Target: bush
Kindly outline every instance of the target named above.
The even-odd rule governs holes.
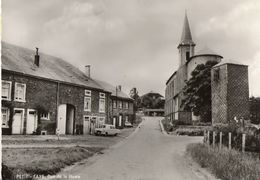
[[[186,125],[192,125],[192,123],[190,122],[178,120],[175,120],[172,122],[173,126]]]
[[[238,124],[233,123],[231,124],[222,124],[212,127],[210,131],[214,131],[215,131],[216,135],[216,142],[214,143],[219,144],[219,135],[221,131],[223,134],[222,138],[222,142],[224,146],[228,146],[228,133],[231,132],[232,134],[231,138],[232,137],[231,141],[232,147],[233,148],[240,150],[242,149],[242,135],[243,133],[246,134],[246,150],[255,151],[256,151],[260,152],[260,131],[258,130],[254,127],[247,127],[243,128]],[[211,132],[210,135],[210,143],[212,143],[212,139],[213,133]]]
[[[10,180],[14,178],[13,175],[12,171],[4,164],[2,162],[2,178],[5,180]]]
[[[182,135],[193,136],[203,136],[204,132],[205,131],[201,128],[194,128],[188,127],[186,128],[179,128],[174,132],[178,135]]]
[[[226,180],[258,180],[260,176],[260,159],[248,154],[243,154],[237,151],[233,150],[229,150],[226,148],[218,149],[220,148],[213,148],[207,145],[199,143],[200,144],[192,144],[188,145],[187,149],[187,153],[199,164],[203,167],[207,168],[214,174],[219,178]]]

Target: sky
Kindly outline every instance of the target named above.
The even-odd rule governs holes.
[[[91,65],[91,77],[105,81],[115,85],[121,85],[123,91],[127,93],[135,86],[141,95],[152,90],[164,94],[166,81],[178,67],[178,54],[177,47],[180,41],[185,11],[187,9],[193,40],[196,44],[195,53],[206,46],[226,59],[249,65],[249,80],[250,96],[260,96],[260,0],[154,0],[2,0],[2,40],[17,45],[33,49],[38,46],[40,52],[60,57],[84,71],[84,65]]]

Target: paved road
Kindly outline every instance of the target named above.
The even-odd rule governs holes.
[[[201,138],[195,137],[171,136],[163,135],[160,129],[158,117],[146,117],[141,125],[134,134],[122,142],[111,148],[101,155],[98,155],[87,161],[87,163],[83,163],[71,169],[66,169],[60,174],[70,174],[71,179],[79,177],[86,180],[128,180],[176,180],[189,179],[194,180],[209,179],[213,178],[206,172],[202,170],[197,166],[192,163],[190,159],[185,156],[185,148],[188,143],[197,142],[201,141]]]

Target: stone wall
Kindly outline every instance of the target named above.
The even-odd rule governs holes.
[[[108,121],[108,100],[110,97],[110,93],[106,93],[106,113],[99,113],[99,95],[100,91],[93,89],[74,85],[55,82],[51,80],[44,79],[15,73],[7,71],[2,71],[2,80],[10,81],[12,82],[11,101],[2,100],[2,107],[6,107],[10,109],[10,117],[9,122],[12,122],[12,115],[13,108],[23,108],[25,111],[23,119],[23,134],[26,130],[27,109],[36,109],[42,108],[46,110],[50,113],[50,120],[41,120],[40,124],[45,131],[46,129],[48,134],[54,134],[55,132],[57,116],[57,109],[58,105],[63,104],[67,104],[75,106],[75,130],[80,127],[79,132],[83,132],[83,116],[86,115],[97,116],[101,117],[104,116]],[[26,84],[26,102],[20,102],[14,101],[15,86],[15,82],[20,83]],[[91,90],[91,112],[84,111],[84,103],[85,89]],[[11,134],[11,123],[9,128],[2,128],[4,134]]]
[[[237,119],[242,117],[247,118],[249,117],[249,108],[248,103],[249,98],[248,77],[248,67],[243,65],[227,63],[228,64],[224,64],[217,66],[213,67],[211,71],[211,76],[212,98],[212,123],[214,124],[223,123],[227,123],[232,120],[236,115]]]

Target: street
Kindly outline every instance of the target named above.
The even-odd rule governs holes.
[[[159,124],[160,117],[145,117],[145,119],[133,134],[128,138],[109,149],[102,154],[89,159],[86,162],[63,170],[60,174],[67,175],[68,177],[95,180],[111,179],[121,180],[125,179],[134,180],[136,179],[141,180],[156,180],[161,179],[165,180],[169,179],[174,180],[190,179],[194,180],[209,179],[214,179],[211,175],[204,170],[202,170],[189,159],[185,154],[185,148],[187,144],[195,142],[201,142],[202,138],[198,137],[172,136],[162,134]]]

